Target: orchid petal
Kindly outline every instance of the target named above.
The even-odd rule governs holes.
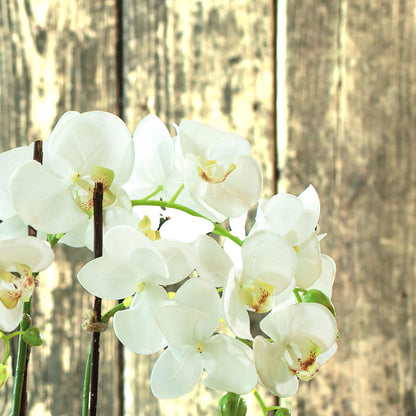
[[[284,236],[292,229],[299,219],[302,211],[303,206],[301,201],[297,196],[281,193],[273,196],[270,200],[266,201],[262,200],[260,203],[257,211],[255,223],[251,232],[252,233],[257,230],[268,228],[282,236]]]
[[[243,339],[247,339],[252,340],[250,329],[250,318],[245,305],[240,302],[238,294],[238,280],[233,276],[228,279],[224,288],[222,297],[224,310],[224,320],[235,335]]]
[[[35,237],[27,236],[14,239],[4,240],[0,240],[0,270],[15,270],[15,264],[22,264],[27,266],[34,272],[46,269],[54,261],[54,254],[49,244]]]
[[[233,267],[233,263],[227,254],[214,239],[205,235],[201,235],[193,244],[198,255],[197,260],[196,269],[200,277],[208,280],[217,287],[221,287],[224,286],[226,280],[230,274]]]
[[[293,246],[302,244],[312,233],[315,229],[318,223],[320,212],[320,200],[317,192],[313,186],[309,185],[298,197],[301,201],[303,205],[302,212],[296,224],[286,236],[287,239]]]
[[[138,280],[137,271],[123,259],[112,258],[113,257],[99,257],[85,264],[79,271],[77,276],[80,283],[89,293],[102,298],[115,300],[125,298],[131,295],[136,291]]]
[[[203,218],[195,217],[177,210],[167,210],[166,216],[171,217],[171,212],[176,211],[169,220],[164,222],[160,229],[160,234],[163,239],[168,238],[173,239],[177,239],[184,242],[193,242],[198,236],[206,234],[210,232],[214,229],[214,225],[209,221]]]
[[[213,333],[219,323],[220,319],[221,302],[215,287],[208,280],[197,278],[193,278],[184,283],[176,294],[174,299],[177,304],[205,312],[207,314],[207,318],[203,325],[204,331],[208,336]]]
[[[191,391],[198,382],[201,377],[203,371],[201,354],[195,353],[191,353],[180,361],[176,359],[172,352],[168,348],[161,355],[156,362],[153,368],[150,380],[152,392],[155,397],[162,399],[172,399],[183,395]]]
[[[203,200],[214,209],[228,217],[237,217],[241,215],[254,205],[258,200],[261,194],[262,188],[262,175],[261,170],[257,162],[252,157],[243,155],[235,161],[236,169],[231,172],[223,182],[216,184],[207,184],[205,192],[202,195]]]
[[[302,337],[313,342],[324,352],[332,346],[337,337],[338,331],[336,322],[331,312],[325,307],[317,303],[299,303],[282,309],[273,311],[262,320],[260,324],[261,329],[275,341],[290,342],[291,337]]]
[[[152,242],[143,234],[133,227],[126,225],[119,225],[111,228],[104,236],[104,249],[105,253],[110,254],[115,257],[122,258],[129,258],[132,252],[134,251],[143,249],[154,250],[155,248]]]
[[[296,285],[302,288],[306,288],[312,285],[317,280],[321,273],[322,268],[321,265],[321,258],[319,241],[316,233],[314,232],[306,241],[299,246],[296,247],[297,266],[295,275]]]
[[[191,245],[180,241],[167,239],[162,239],[155,242],[155,245],[165,261],[169,271],[169,277],[164,284],[174,284],[188,277],[195,269],[196,257],[196,253]]]
[[[336,270],[336,264],[332,258],[322,253],[321,258],[322,266],[322,270],[320,275],[316,281],[307,289],[316,289],[322,291],[330,300],[332,296],[332,288],[334,281]]]
[[[90,174],[93,166],[98,165],[114,171],[116,183],[122,184],[126,182],[130,176],[133,165],[133,144],[129,130],[122,120],[113,114],[101,111],[91,111],[66,118],[65,122],[58,124],[49,140],[49,151],[52,156],[66,161],[70,165],[74,172],[79,172],[82,176]]]
[[[133,139],[135,147],[135,168],[132,178],[127,185],[132,185],[132,179],[137,176],[140,180],[151,184],[155,187],[166,184],[172,172],[174,159],[173,148],[173,142],[168,130],[161,120],[156,115],[148,115],[140,121],[133,134]]]
[[[28,146],[23,146],[1,153],[0,154],[0,219],[4,220],[14,215],[15,215],[15,210],[11,200],[10,191],[10,184],[9,184],[11,176],[19,165],[24,162],[32,159],[33,146],[27,147]]]
[[[284,238],[270,231],[262,230],[250,235],[244,242],[242,247],[243,269],[242,281],[247,281],[256,278],[274,286],[276,294],[283,292],[291,283],[295,275],[296,261],[296,256],[293,249]]]
[[[286,360],[284,358],[285,347],[278,342],[271,343],[261,336],[257,336],[254,341],[254,351],[255,363],[260,382],[273,394],[280,397],[288,397],[296,393],[299,383],[297,377],[289,373]]]
[[[14,215],[0,223],[0,240],[10,239],[27,236],[27,227],[18,215]]]
[[[20,165],[12,176],[10,185],[11,197],[17,213],[25,223],[30,225],[39,231],[53,234],[60,233],[65,233],[76,229],[85,224],[88,220],[88,216],[76,203],[69,188],[71,185],[67,180],[57,176],[51,171],[34,161],[29,161]],[[36,200],[36,204],[32,203]]]
[[[251,391],[257,383],[257,374],[253,363],[249,357],[251,353],[251,349],[241,342],[233,338],[223,335],[215,335],[211,339],[205,343],[203,356],[204,360],[204,366],[208,374],[206,378],[203,380],[203,384],[212,389],[220,390],[240,394],[245,394]]]
[[[179,125],[179,129],[178,133],[182,150],[184,155],[190,153],[199,156],[207,154],[209,148],[219,142],[220,142],[220,146],[216,146],[216,150],[212,156],[222,156],[225,152],[230,159],[234,160],[237,154],[243,154],[250,155],[250,147],[248,142],[240,135],[223,131],[211,126],[206,125],[192,120],[184,120]],[[226,145],[228,142],[232,142],[231,146]]]
[[[146,289],[134,296],[132,303],[129,309],[115,313],[113,325],[116,336],[129,350],[139,354],[152,354],[164,348],[167,344],[165,337],[162,334],[156,322],[156,314],[161,306],[168,304],[170,301],[168,294],[161,286],[148,286]]]
[[[213,330],[205,324],[209,321],[209,317],[205,312],[184,306],[179,306],[175,304],[160,307],[156,317],[156,321],[161,331],[168,341],[169,348],[180,351],[181,346],[190,346],[195,349],[197,344],[200,340],[208,337],[212,334]]]

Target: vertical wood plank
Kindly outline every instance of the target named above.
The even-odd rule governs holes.
[[[86,111],[92,109],[115,111],[116,92],[115,29],[114,0],[95,2],[80,0],[65,0],[57,2],[49,0],[5,0],[0,2],[0,145],[2,151],[31,142],[36,139],[46,139],[57,120],[67,110]],[[81,288],[76,279],[76,271],[92,256],[88,250],[79,251],[58,247],[56,268],[43,275],[34,296],[34,320],[45,336],[44,346],[32,349],[29,385],[29,415],[68,415],[80,414],[82,383],[89,336],[81,327],[85,314],[90,306],[90,298]],[[100,369],[102,380],[100,387],[100,415],[111,415],[113,406],[112,363],[108,361]],[[102,336],[102,356],[113,357],[114,337],[110,331]],[[13,381],[9,380],[8,387],[0,390],[0,414],[8,414],[7,404],[10,400],[10,387]]]
[[[237,132],[247,138],[253,146],[253,153],[261,164],[265,177],[265,193],[270,194],[274,188],[272,181],[275,152],[272,124],[273,120],[272,71],[272,21],[270,1],[223,1],[204,2],[200,0],[164,1],[149,0],[138,3],[129,1],[125,19],[129,22],[126,36],[128,40],[126,79],[126,119],[132,130],[143,116],[149,113],[156,113],[166,124],[177,123],[186,118],[195,119],[231,131]]]
[[[124,36],[127,41],[125,76],[126,106],[125,110],[126,120],[131,130],[147,113],[156,113],[166,124],[177,123],[186,118],[198,120],[225,130],[236,132],[247,138],[253,147],[253,154],[260,163],[264,173],[265,195],[270,196],[274,191],[275,148],[273,79],[274,75],[273,62],[272,3],[268,0],[255,1],[221,0],[206,2],[199,0],[180,1],[166,0],[146,0],[141,2],[125,1],[127,29]],[[126,407],[129,415],[214,415],[220,394],[200,385],[190,394],[176,400],[158,401],[152,396],[149,386],[149,377],[155,357],[129,356],[129,401]],[[259,406],[251,401],[249,414],[259,414]]]
[[[289,106],[288,125],[288,147],[286,155],[284,176],[292,192],[298,192],[311,181],[316,185],[322,201],[321,230],[330,234],[322,243],[323,250],[335,258],[338,268],[334,292],[341,336],[337,356],[322,368],[322,374],[307,385],[303,384],[298,395],[289,400],[298,415],[344,415],[415,414],[415,215],[416,189],[415,144],[412,136],[415,125],[414,111],[416,98],[414,64],[416,56],[413,41],[415,37],[415,1],[369,1],[341,0],[337,2],[318,1],[288,2],[287,89]]]

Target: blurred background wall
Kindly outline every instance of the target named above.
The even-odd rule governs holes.
[[[320,226],[329,235],[322,243],[322,251],[334,257],[338,268],[333,298],[340,330],[339,351],[312,383],[302,383],[298,394],[284,401],[296,416],[370,416],[382,414],[415,416],[415,338],[416,156],[415,129],[416,117],[416,0],[206,0],[30,0],[0,0],[0,151],[47,137],[63,111],[102,109],[121,115],[132,131],[144,114],[155,113],[168,124],[190,117],[245,136],[250,142],[265,174],[264,197],[271,196],[277,188],[297,195],[311,182],[320,193],[322,208]],[[76,271],[92,254],[59,247],[56,267],[44,276],[34,298],[35,321],[45,334],[45,345],[31,352],[30,415],[79,415],[84,363],[90,337],[80,328],[89,300],[75,280]],[[125,415],[215,415],[219,394],[200,387],[182,399],[160,403],[152,397],[147,380],[155,357],[138,357],[125,352]],[[110,360],[101,368],[100,415],[120,415],[116,360]],[[116,356],[117,344],[110,330],[102,338],[102,357]],[[8,415],[7,397],[11,394],[11,381],[0,390],[0,414]],[[249,415],[261,414],[257,404],[250,404]]]

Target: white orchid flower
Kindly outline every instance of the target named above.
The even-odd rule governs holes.
[[[202,382],[209,388],[243,394],[247,393],[256,385],[257,377],[254,366],[250,358],[251,350],[245,345],[234,338],[223,335],[214,334],[220,321],[220,299],[213,285],[203,279],[194,278],[186,282],[177,292],[173,304],[162,307],[157,314],[157,321],[168,342],[168,347],[156,361],[151,376],[151,386],[153,394],[159,398],[167,399],[179,397],[191,391],[201,377],[205,368],[207,375]]]
[[[319,276],[321,272],[321,256],[318,232],[317,228],[320,212],[320,203],[318,194],[313,186],[309,185],[298,197],[285,193],[277,194],[267,201],[263,200],[259,202],[255,222],[250,234],[259,230],[266,229],[275,232],[283,237],[293,246],[298,260],[296,274],[296,285],[303,288],[310,286]]]
[[[201,277],[209,280],[217,286],[224,286],[223,294],[224,318],[226,323],[235,334],[241,338],[252,339],[248,311],[252,311],[262,313],[270,311],[276,301],[281,301],[289,296],[294,286],[294,280],[296,265],[296,256],[292,247],[278,234],[263,230],[250,235],[244,242],[241,249],[241,260],[237,264],[242,264],[242,268],[237,267],[223,249],[210,237],[199,238],[194,244],[198,255],[196,270]]]
[[[116,204],[121,199],[129,199],[121,187],[130,177],[134,157],[131,136],[127,127],[122,120],[112,114],[100,111],[92,111],[84,113],[70,112],[64,114],[51,134],[42,165],[35,161],[28,161],[20,165],[12,176],[10,186],[11,197],[15,210],[25,223],[31,225],[37,230],[54,234],[70,232],[85,226],[92,214],[92,199],[94,182],[101,181],[104,185],[104,207]]]
[[[261,336],[257,336],[254,341],[254,349],[255,363],[260,382],[273,394],[280,397],[287,397],[295,394],[298,388],[298,378],[307,381],[313,378],[317,373],[319,365],[328,359],[336,350],[336,341],[338,332],[336,322],[333,316],[326,307],[316,303],[299,303],[282,309],[273,311],[260,322],[261,329],[272,338],[273,343]]]
[[[48,243],[42,241],[35,237],[26,236],[18,238],[0,241],[0,329],[4,331],[11,331],[16,328],[22,316],[22,302],[29,300],[32,294],[35,285],[33,273],[43,270],[50,266],[54,259],[54,254]]]
[[[96,296],[106,299],[122,299],[134,294],[133,300],[129,309],[116,313],[114,317],[114,328],[116,335],[127,348],[136,353],[148,354],[156,352],[166,346],[166,342],[155,321],[155,316],[159,308],[171,300],[162,285],[174,284],[183,279],[193,271],[194,267],[193,260],[194,256],[188,245],[184,246],[179,242],[168,240],[156,244],[136,229],[125,225],[121,225],[112,228],[105,234],[103,246],[104,251],[103,256],[95,259],[83,266],[78,274],[78,280],[86,290]]]
[[[159,189],[160,190],[152,196],[157,198],[161,197],[166,200],[174,194],[181,184],[178,180],[178,176],[175,164],[175,152],[174,141],[165,125],[156,115],[147,115],[138,124],[133,134],[133,140],[135,152],[135,162],[131,177],[124,187],[132,199],[139,199],[145,197]]]
[[[259,165],[251,156],[250,146],[247,140],[238,135],[222,131],[195,121],[185,120],[180,123],[178,133],[181,149],[186,165],[186,172],[185,186],[189,193],[197,202],[214,216],[237,217],[244,213],[258,201],[262,190],[262,174]]]

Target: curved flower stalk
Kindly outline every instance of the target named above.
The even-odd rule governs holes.
[[[27,236],[14,239],[0,241],[0,330],[7,331],[11,331],[17,327],[22,317],[22,308],[23,302],[29,300],[32,294],[35,285],[33,273],[41,271],[50,266],[54,259],[54,254],[48,243],[42,241],[34,237]]]
[[[271,337],[273,343],[261,336],[257,336],[254,341],[254,349],[255,363],[260,382],[274,395],[282,397],[287,397],[295,394],[298,388],[298,378],[304,381],[309,381],[316,375],[320,365],[331,357],[336,352],[336,341],[338,332],[336,322],[332,314],[322,305],[315,303],[299,303],[280,310],[273,311],[261,321],[260,326],[265,333]]]
[[[10,186],[11,198],[17,213],[24,222],[43,232],[57,234],[74,231],[86,225],[92,214],[92,199],[94,182],[104,182],[104,208],[128,198],[120,186],[126,182],[130,176],[133,163],[133,146],[130,134],[125,124],[115,115],[100,111],[92,111],[84,113],[70,112],[64,114],[51,134],[42,165],[34,161],[29,161],[20,165],[12,176]]]
[[[221,221],[226,217],[237,217],[244,213],[256,203],[260,197],[262,189],[262,174],[259,165],[251,156],[250,144],[243,137],[214,128],[195,121],[186,120],[179,123],[178,134],[181,150],[185,163],[185,188],[200,207],[204,210],[203,214]]]
[[[192,263],[193,257],[187,245],[172,241],[164,241],[157,245],[136,229],[128,226],[120,225],[109,230],[104,237],[104,252],[102,257],[93,260],[86,264],[78,273],[78,280],[85,289],[92,294],[101,298],[115,300],[125,298],[134,294],[130,309],[116,313],[114,317],[114,328],[116,335],[125,346],[136,353],[149,354],[158,351],[166,346],[166,342],[155,321],[155,316],[159,308],[170,301],[168,294],[162,285],[173,284],[183,279],[193,271],[194,267]]]
[[[151,376],[151,384],[152,392],[156,397],[166,399],[178,397],[191,391],[201,377],[205,368],[207,375],[202,382],[209,388],[243,394],[247,393],[257,384],[257,377],[253,363],[250,358],[251,350],[244,344],[235,339],[225,335],[214,333],[220,321],[220,299],[213,285],[203,279],[194,278],[187,281],[178,291],[172,305],[162,306],[157,315],[157,322],[168,343],[168,347],[156,361]]]
[[[264,230],[250,235],[244,242],[241,248],[241,269],[234,266],[233,262],[221,247],[209,237],[197,240],[196,247],[198,258],[196,269],[200,276],[209,280],[218,286],[224,285],[223,295],[224,317],[227,324],[236,335],[242,338],[251,339],[250,326],[248,310],[263,313],[271,310],[276,299],[282,301],[290,295],[293,288],[296,265],[296,258],[294,250],[284,239],[275,233]]]

